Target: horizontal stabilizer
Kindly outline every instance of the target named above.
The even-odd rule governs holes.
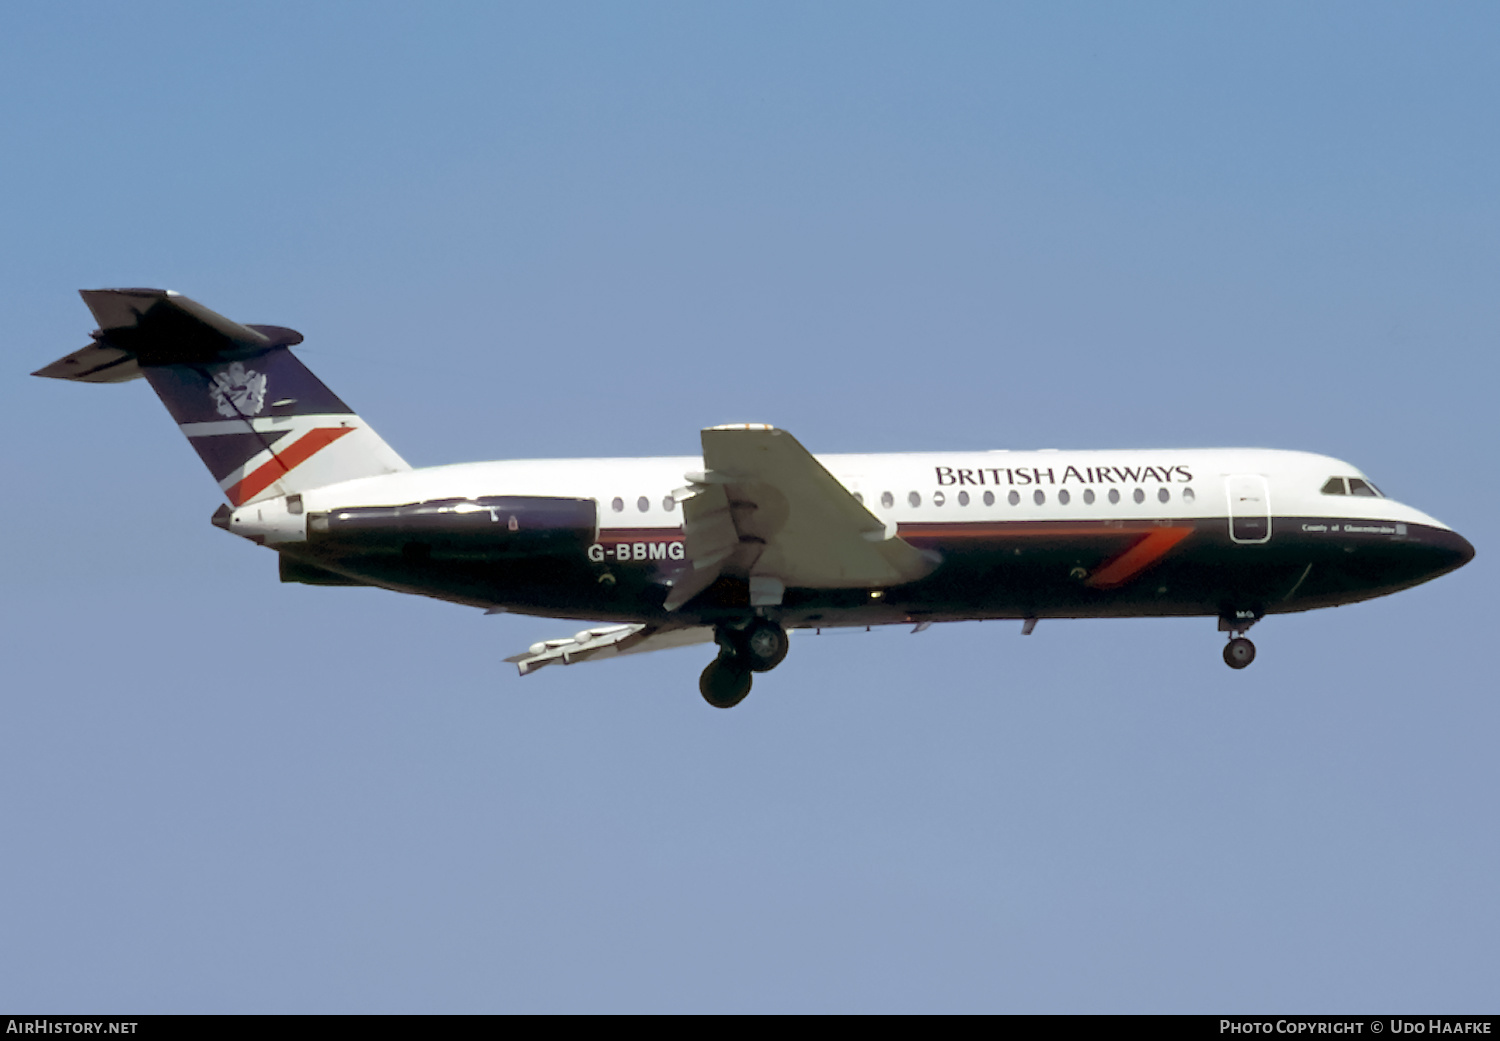
[[[153,289],[84,290],[80,294],[99,324],[89,345],[37,371],[34,375],[90,383],[119,383],[144,376],[234,507],[344,481],[410,470],[410,466],[288,349],[303,341],[300,333],[280,326],[239,324],[175,292]]]
[[[283,327],[239,324],[173,291],[150,289],[82,290],[80,294],[100,325],[91,344],[33,373],[38,376],[96,383],[119,383],[143,376],[140,366],[186,364],[251,359],[273,348],[302,343],[301,333]]]
[[[118,348],[97,342],[78,350],[34,372],[35,376],[93,383],[119,383],[143,377],[134,354]]]

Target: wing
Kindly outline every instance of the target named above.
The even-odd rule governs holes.
[[[546,641],[535,644],[525,653],[504,659],[517,665],[522,676],[550,664],[571,664],[598,658],[666,649],[710,642],[715,638],[712,627],[665,628],[646,624],[627,624],[583,630],[573,637]]]
[[[722,574],[743,575],[749,582],[752,607],[779,605],[785,588],[882,588],[922,579],[938,565],[935,558],[898,538],[787,432],[766,425],[734,425],[705,429],[702,433],[705,472],[687,475],[690,485],[677,494],[684,506],[685,549],[694,569],[676,583],[665,606],[675,611]]]

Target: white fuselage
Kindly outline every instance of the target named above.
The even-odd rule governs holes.
[[[1238,475],[1265,477],[1268,515],[1282,519],[1340,517],[1346,519],[1447,526],[1414,508],[1389,498],[1324,494],[1321,490],[1330,477],[1365,477],[1349,463],[1318,454],[1265,449],[946,452],[819,456],[819,461],[874,514],[889,525],[975,521],[1202,520],[1231,516],[1229,479]],[[702,468],[701,458],[673,457],[517,460],[444,465],[326,485],[303,493],[304,514],[353,506],[395,505],[429,500],[503,494],[592,498],[599,503],[599,528],[674,529],[683,521],[673,493],[687,486],[687,475]],[[301,522],[288,516],[268,541],[297,540]],[[264,507],[267,518],[282,511],[269,501],[242,508],[245,512]]]

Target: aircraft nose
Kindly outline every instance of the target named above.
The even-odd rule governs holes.
[[[1471,561],[1475,555],[1475,549],[1467,539],[1452,530],[1443,529],[1432,532],[1431,545],[1439,554],[1440,564],[1437,573],[1445,573],[1461,567]]]

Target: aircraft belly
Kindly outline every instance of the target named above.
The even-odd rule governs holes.
[[[888,594],[890,601],[909,603],[913,611],[958,617],[1096,617],[1216,615],[1247,606],[1261,613],[1283,613],[1364,600],[1408,588],[1460,566],[1473,554],[1467,542],[1445,528],[1323,518],[1273,518],[1273,537],[1262,543],[1236,542],[1222,519],[1163,522],[1158,531],[1185,524],[1190,530],[1166,538],[1138,530],[1115,534],[1069,523],[1035,524],[983,538],[903,535],[920,547],[940,552],[945,564],[924,582]]]

